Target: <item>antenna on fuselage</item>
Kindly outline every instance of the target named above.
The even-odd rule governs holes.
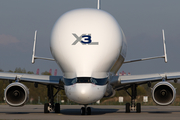
[[[101,9],[101,0],[97,0],[97,9]]]

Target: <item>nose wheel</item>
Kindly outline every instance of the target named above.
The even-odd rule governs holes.
[[[91,108],[89,106],[87,109],[87,115],[91,115]]]
[[[85,107],[82,107],[81,110],[81,115],[85,115]]]
[[[84,108],[83,106],[81,109],[81,115],[91,115],[91,108],[89,106],[88,108],[86,104]]]

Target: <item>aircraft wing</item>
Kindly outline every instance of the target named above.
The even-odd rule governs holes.
[[[113,76],[111,79],[110,83],[115,90],[120,90],[125,88],[126,86],[127,88],[130,87],[131,84],[138,84],[136,85],[144,84],[150,82],[155,82],[165,80],[175,80],[180,79],[180,72],[170,72],[172,73],[156,74],[151,74],[139,75],[135,75],[119,76]]]
[[[56,76],[42,75],[27,74],[17,73],[10,73],[0,72],[0,79],[2,80],[19,81],[30,82],[42,84],[46,85],[50,85],[49,84],[61,87],[63,87],[63,80],[62,78],[64,77],[60,76]]]

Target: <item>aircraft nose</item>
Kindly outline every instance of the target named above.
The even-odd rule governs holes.
[[[67,91],[67,95],[69,99],[75,102],[82,104],[88,104],[94,102],[95,102],[103,97],[104,93],[105,95],[106,86],[99,86],[89,83],[79,83],[81,84],[76,84],[72,86],[72,87],[67,90],[65,91]]]
[[[81,92],[82,95],[86,93],[86,90],[82,89]]]
[[[78,99],[82,101],[86,101],[90,100],[90,96],[92,96],[93,89],[92,91],[93,88],[91,84],[87,84],[81,85],[82,84],[77,84],[76,87],[76,94]]]

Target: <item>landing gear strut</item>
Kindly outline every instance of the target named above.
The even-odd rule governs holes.
[[[49,85],[47,86],[48,90],[48,97],[49,103],[45,103],[44,106],[44,113],[49,113],[51,111],[55,111],[55,113],[60,113],[60,104],[58,103],[54,104],[54,98],[59,91],[59,88],[55,95],[53,95],[53,88],[55,88],[51,85]]]
[[[131,87],[132,94],[130,94],[126,89],[126,92],[130,95],[131,99],[131,105],[130,103],[126,103],[126,113],[130,113],[130,109],[131,110],[135,111],[135,109],[137,113],[140,113],[141,111],[141,104],[139,103],[136,104],[135,102],[137,94],[137,85],[136,84],[132,84]]]
[[[91,115],[91,108],[89,107],[86,106],[88,105],[83,105],[86,107],[82,107],[81,110],[81,115]]]

